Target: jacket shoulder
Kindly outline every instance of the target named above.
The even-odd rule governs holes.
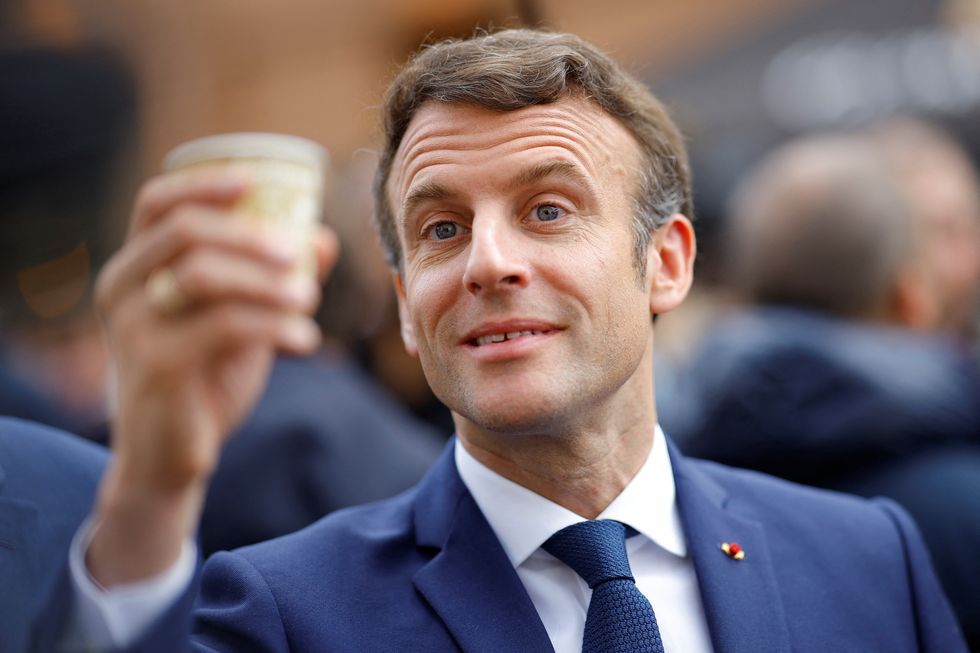
[[[818,516],[825,514],[836,520],[857,515],[884,514],[881,505],[882,501],[892,502],[880,499],[867,499],[845,493],[800,484],[757,471],[733,467],[701,459],[687,458],[685,463],[714,482],[724,490],[730,503],[734,502],[743,507],[755,505],[761,514],[783,514],[787,509],[792,514],[799,514],[800,510],[815,510]]]
[[[326,637],[351,643],[351,650],[372,650],[381,630],[400,642],[409,637],[425,642],[423,650],[446,650],[448,636],[416,589],[413,578],[437,552],[417,545],[413,521],[412,490],[402,495],[376,503],[338,511],[293,534],[230,552],[219,552],[209,558],[202,573],[195,620],[198,636],[208,637],[215,633],[240,635],[254,644],[256,650],[286,650],[293,646],[312,646]]]
[[[208,564],[239,558],[265,577],[271,591],[299,595],[318,592],[317,585],[331,586],[331,592],[369,593],[375,583],[383,585],[398,577],[410,577],[412,570],[424,563],[415,541],[413,518],[414,489],[397,496],[370,504],[339,510],[294,533],[238,549],[231,553],[219,552],[209,559]]]

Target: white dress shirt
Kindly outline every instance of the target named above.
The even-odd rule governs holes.
[[[664,435],[657,427],[650,455],[635,477],[598,518],[617,520],[634,528],[639,534],[626,540],[627,554],[637,586],[653,605],[666,653],[709,653],[713,650],[692,562],[689,557],[676,503],[673,475]],[[541,545],[557,531],[584,518],[505,478],[481,464],[457,441],[455,452],[456,464],[462,479],[495,532],[534,604],[557,653],[580,653],[591,590],[576,572],[542,549]]]

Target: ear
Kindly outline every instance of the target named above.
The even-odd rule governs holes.
[[[411,320],[408,311],[401,277],[398,272],[393,272],[392,276],[396,291],[397,296],[401,335],[407,352],[413,357],[418,357],[418,351]]]
[[[663,314],[675,308],[686,298],[693,281],[693,271],[696,254],[696,240],[693,227],[689,219],[681,214],[674,214],[667,222],[652,233],[647,252],[646,284],[649,290],[650,310],[652,314]]]
[[[939,323],[939,310],[936,299],[937,294],[922,271],[907,267],[898,274],[891,296],[889,319],[907,328],[921,330],[928,330],[935,329]]]

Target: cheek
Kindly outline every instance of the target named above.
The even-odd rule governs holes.
[[[621,225],[607,226],[591,229],[579,248],[571,255],[566,263],[570,270],[580,271],[578,275],[597,301],[617,297],[621,300],[625,300],[641,289],[634,262],[632,227],[631,221],[625,228]]]
[[[601,333],[616,337],[625,335],[635,324],[647,309],[648,299],[637,280],[632,261],[632,250],[623,250],[619,243],[614,244],[608,239],[598,237],[585,239],[574,249],[550,257],[551,263],[546,270],[539,267],[540,272],[548,276],[548,284],[556,290],[559,301],[567,301],[566,309],[584,313],[582,317],[590,322]]]
[[[462,283],[449,270],[431,270],[412,275],[408,281],[409,288],[406,294],[407,306],[420,349],[432,350],[428,343],[437,338],[437,331],[451,324],[453,317],[450,309],[455,293],[455,288]]]

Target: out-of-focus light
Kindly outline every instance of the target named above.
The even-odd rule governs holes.
[[[768,65],[763,78],[762,94],[766,111],[777,124],[788,130],[803,130],[856,124],[903,109],[911,111],[953,113],[980,108],[980,31],[945,32],[938,30],[918,30],[879,37],[856,31],[834,32],[803,39],[778,53]]]

